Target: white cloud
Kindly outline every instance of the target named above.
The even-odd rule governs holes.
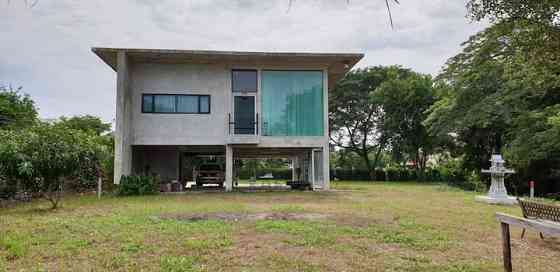
[[[395,28],[390,29],[384,0],[352,0],[347,5],[345,0],[296,0],[288,13],[288,0],[165,0],[155,1],[143,0],[83,1],[61,0],[42,0],[32,9],[15,0],[9,1],[0,0],[0,83],[19,85],[37,101],[42,118],[53,118],[61,115],[96,114],[108,121],[114,118],[115,74],[90,51],[91,46],[156,48],[274,51],[364,52],[367,56],[358,66],[399,64],[421,72],[435,74],[446,59],[460,51],[460,43],[485,26],[480,24],[470,24],[465,17],[464,2],[444,0],[420,1],[403,1],[392,9]]]

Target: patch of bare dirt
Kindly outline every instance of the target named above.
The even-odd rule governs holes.
[[[238,221],[247,220],[251,221],[262,220],[320,220],[328,218],[329,214],[315,213],[300,213],[278,212],[262,212],[258,213],[209,213],[187,214],[170,214],[159,216],[160,219],[168,219],[184,221],[218,220],[231,221]]]

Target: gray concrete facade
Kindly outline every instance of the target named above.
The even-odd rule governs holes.
[[[339,78],[353,66],[363,56],[359,54],[319,54],[297,53],[260,53],[196,51],[155,50],[94,48],[94,52],[117,72],[115,147],[115,176],[114,182],[118,184],[121,176],[139,172],[139,165],[148,160],[165,160],[165,157],[172,157],[171,161],[178,160],[179,153],[170,151],[150,153],[142,153],[141,157],[135,157],[134,147],[177,146],[187,150],[191,147],[210,145],[225,147],[226,169],[225,189],[229,191],[233,188],[233,159],[247,147],[254,149],[279,150],[298,149],[307,150],[312,163],[308,172],[316,189],[329,189],[328,91],[334,81],[333,77]],[[233,111],[233,96],[231,84],[232,69],[254,69],[258,71],[260,83],[260,72],[264,69],[299,70],[318,70],[323,72],[324,136],[262,136],[260,129],[251,137],[232,135],[229,125],[229,116]],[[142,112],[142,94],[197,94],[210,96],[210,114],[163,114]],[[151,169],[165,169],[168,174],[179,168],[177,163],[174,168],[155,163],[156,167]],[[260,84],[255,95],[256,105],[255,112],[260,113]],[[285,153],[286,157],[294,157],[297,165],[302,165],[304,156]]]

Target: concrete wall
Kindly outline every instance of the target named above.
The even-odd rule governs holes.
[[[226,145],[228,136],[228,114],[232,111],[231,74],[232,67],[227,65],[181,64],[141,63],[130,63],[130,89],[132,105],[131,116],[132,123],[131,134],[131,144],[136,145]],[[211,96],[211,114],[167,114],[141,113],[142,93],[185,94],[202,94]],[[260,136],[260,147],[323,147],[328,141],[328,114],[325,112],[325,136],[288,137]],[[325,102],[327,97],[327,81],[325,73]],[[249,68],[262,69],[262,67],[242,67]],[[327,103],[325,103],[325,111],[327,110]],[[256,105],[258,111],[261,105]],[[261,100],[257,98],[257,102]]]
[[[178,180],[179,176],[179,151],[172,149],[159,149],[155,148],[151,149],[142,149],[134,148],[132,153],[133,161],[133,168],[132,173],[140,175],[149,175],[153,173],[158,174],[162,182],[169,182],[173,180]]]
[[[225,66],[215,65],[169,64],[144,63],[131,65],[131,85],[133,106],[132,119],[133,128],[132,143],[136,145],[206,145],[225,144],[225,136],[227,132],[226,120],[229,109],[226,105],[226,95],[230,87],[230,71]],[[194,94],[202,94],[211,96],[210,114],[158,114],[141,112],[142,98],[143,93]]]

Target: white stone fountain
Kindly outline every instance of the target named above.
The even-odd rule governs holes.
[[[514,170],[505,168],[505,162],[500,154],[493,154],[491,160],[491,165],[490,169],[482,169],[482,173],[491,173],[491,185],[487,195],[483,196],[476,196],[475,200],[491,204],[513,205],[518,204],[515,197],[508,196],[506,188],[504,184],[504,178],[505,174],[510,174],[516,172]]]

